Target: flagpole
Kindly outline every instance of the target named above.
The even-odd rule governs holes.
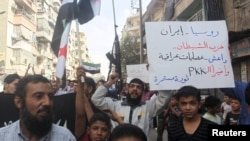
[[[115,35],[117,35],[117,29],[115,29],[119,26],[116,25],[116,18],[115,11],[114,0],[112,0],[113,11],[114,25]]]
[[[80,38],[79,35],[80,37],[79,32],[79,23],[77,18],[75,21],[76,25],[76,29],[77,39],[78,50],[79,58],[79,65],[82,66],[82,60],[83,62],[82,58],[80,42]],[[85,82],[83,75],[81,78],[81,82]]]
[[[143,62],[143,37],[142,22],[142,4],[141,0],[139,0],[139,6],[140,12],[139,10],[140,16],[139,14],[140,20],[140,64],[144,63]]]
[[[118,36],[117,33],[117,28],[118,26],[116,24],[116,19],[115,6],[114,0],[112,0],[113,12],[114,25],[115,39],[114,46],[115,46],[117,41],[116,41]],[[114,69],[116,68],[112,68],[114,72],[115,71],[118,71]],[[112,52],[113,54],[113,50],[112,48]],[[121,75],[121,74],[120,73],[120,75]]]

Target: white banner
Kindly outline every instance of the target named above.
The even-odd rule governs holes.
[[[127,79],[128,84],[133,78],[137,78],[141,79],[144,83],[149,83],[149,70],[148,72],[146,64],[138,64],[134,65],[126,65],[127,73],[128,76]]]
[[[234,87],[234,77],[231,64],[231,60],[228,47],[228,33],[225,21],[208,21],[186,22],[179,22],[174,21],[170,22],[149,22],[145,23],[146,31],[147,50],[149,66],[149,76],[150,88],[153,90],[169,90],[178,89],[183,86],[188,85],[192,85],[198,88],[213,88]]]

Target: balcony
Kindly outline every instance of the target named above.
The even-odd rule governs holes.
[[[180,4],[176,8],[175,12],[177,12],[174,14],[179,16],[176,19],[180,21],[184,21],[191,20],[190,18],[197,13],[199,13],[200,10],[201,12],[202,6],[202,1],[198,0],[195,0],[191,1],[184,1],[180,2]],[[202,14],[201,17],[202,19]]]
[[[34,0],[14,0],[17,4],[23,7],[24,7],[24,9],[31,13],[35,14],[37,11],[37,7],[33,1]]]
[[[29,29],[33,32],[35,32],[36,31],[35,20],[33,16],[34,15],[30,15],[20,10],[17,10],[14,16],[14,24],[18,25],[22,25]]]
[[[37,56],[37,63],[40,64],[48,62],[48,60],[52,60],[53,58],[53,54],[46,51],[46,48],[40,47],[39,46],[40,51],[38,55]],[[52,62],[51,63],[52,65]]]
[[[43,42],[51,42],[52,37],[52,33],[47,29],[43,28],[38,28],[36,33],[37,39],[38,41]]]

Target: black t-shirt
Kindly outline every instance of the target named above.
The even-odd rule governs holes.
[[[168,132],[168,141],[208,141],[208,125],[217,125],[217,124],[201,117],[201,121],[198,127],[193,134],[187,134],[185,131],[183,124],[183,118],[179,119],[178,121],[174,121],[173,124],[171,124],[169,125],[167,130]]]
[[[227,113],[224,124],[227,125],[238,125],[239,121],[239,118],[240,114],[233,114],[231,111]]]
[[[3,92],[1,92],[0,95],[0,127],[3,127],[8,125],[14,122],[19,119],[19,111],[14,102],[14,94],[7,94]]]

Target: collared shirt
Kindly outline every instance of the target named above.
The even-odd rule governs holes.
[[[20,126],[20,122],[19,120],[5,127],[0,128],[0,141],[29,141],[29,139],[24,136],[21,131]],[[52,124],[52,126],[51,130],[48,134],[43,137],[38,140],[40,141],[76,141],[75,137],[74,136],[67,128],[59,126],[58,125]]]

